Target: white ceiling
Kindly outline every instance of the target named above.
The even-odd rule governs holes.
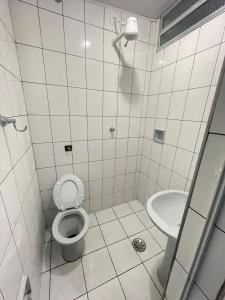
[[[177,1],[178,0],[96,0],[102,3],[116,7],[120,9],[125,10],[151,18],[157,18],[170,7],[173,3]]]

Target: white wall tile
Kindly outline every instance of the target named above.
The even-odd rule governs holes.
[[[177,144],[180,130],[181,122],[177,120],[168,120],[166,129],[165,138],[165,142],[171,145],[172,145],[176,146]]]
[[[103,27],[104,23],[104,7],[103,7],[99,5],[94,4],[96,3],[86,2],[85,5],[85,20],[87,23],[101,27]]]
[[[85,117],[81,117],[77,116],[77,117],[72,116],[70,119],[71,125],[71,136],[73,141],[80,140],[87,140],[87,118]]]
[[[116,116],[117,112],[117,94],[113,92],[104,91],[103,96],[103,114],[107,116]]]
[[[67,116],[52,116],[51,119],[52,133],[53,141],[55,142],[66,141],[70,140],[70,126],[69,117]]]
[[[129,121],[128,117],[118,117],[117,120],[117,137],[120,138],[124,138],[128,136],[128,131]]]
[[[185,272],[176,260],[175,259],[172,269],[171,274],[166,292],[167,299],[170,300],[179,300],[185,283],[187,276],[186,272]]]
[[[221,42],[225,24],[225,14],[223,13],[218,16],[214,18],[202,26],[201,25],[200,31],[197,48],[197,52],[198,52],[211,47],[220,43]]]
[[[86,96],[86,92],[89,92],[84,89],[76,88],[68,88],[69,100],[69,107],[70,115],[86,115],[87,113]]]
[[[171,93],[166,93],[164,94],[160,94],[158,99],[157,114],[157,118],[167,118],[169,108],[170,104]]]
[[[164,93],[167,92],[171,92],[172,90],[173,80],[175,71],[175,67],[176,67],[175,63],[167,66],[162,69],[161,83],[160,86],[160,92]]]
[[[189,151],[193,151],[195,147],[197,140],[200,127],[200,122],[193,122],[185,121],[183,122],[182,122],[180,134],[178,144],[179,147],[189,150]]]
[[[63,12],[65,15],[70,17],[76,19],[83,21],[84,19],[84,1],[82,0],[75,1],[71,0],[68,0],[64,3],[63,8]]]
[[[143,41],[147,43],[149,42],[150,34],[150,23],[149,19],[141,17],[138,17],[138,27],[139,31],[138,40]]]
[[[73,169],[72,165],[67,165],[63,166],[56,166],[56,170],[57,180],[61,177],[65,175],[72,174],[73,174]]]
[[[115,139],[112,139],[108,140],[103,140],[103,159],[110,159],[115,157]]]
[[[103,29],[98,28],[94,26],[86,24],[88,25],[85,26],[86,34],[86,57],[98,60],[103,60]]]
[[[50,124],[50,120],[49,117],[45,116],[30,116],[29,119],[30,127],[32,138],[33,143],[37,143],[50,142],[52,139]]]
[[[87,88],[92,89],[102,90],[103,88],[103,63],[101,62],[90,60],[87,59],[86,63],[87,79]]]
[[[23,80],[25,81],[32,82],[44,83],[45,82],[44,73],[44,67],[43,63],[42,50],[38,48],[31,47],[23,45],[19,45],[17,47],[18,49],[18,53],[21,71],[21,75]],[[31,64],[34,67],[30,68]]]
[[[70,18],[65,17],[64,21],[65,39],[65,43],[66,53],[70,54],[77,55],[84,57],[85,55],[85,40],[84,23]]]
[[[191,206],[197,211],[201,213],[205,218],[209,211],[211,205],[213,194],[215,191],[217,183],[218,173],[222,165],[223,161],[222,154],[224,151],[225,144],[225,140],[223,136],[211,135],[208,138],[204,154],[201,163],[199,170],[199,174],[193,193],[191,202]],[[207,182],[207,185],[204,183]]]
[[[183,116],[186,99],[187,95],[187,91],[186,90],[184,91],[173,92],[171,96],[171,100],[169,110],[168,118],[171,119],[177,119],[181,120]]]
[[[101,116],[102,114],[102,92],[100,91],[91,90],[87,90],[87,112],[89,116]]]
[[[37,168],[42,168],[47,167],[54,166],[54,160],[53,147],[52,143],[44,143],[40,144],[33,144],[35,157]]]
[[[49,85],[47,86],[49,103],[50,114],[53,115],[67,115],[69,114],[68,105],[68,99],[67,88],[65,87],[57,86],[53,86]]]
[[[203,88],[200,88],[189,90],[187,95],[186,104],[184,112],[183,119],[186,120],[197,121],[202,120],[204,111],[206,104],[207,99],[209,91],[209,88],[207,87]]]
[[[36,114],[47,115],[49,114],[48,103],[46,87],[46,86],[41,84],[25,83],[24,81],[23,85],[25,97],[27,108],[28,113],[31,114]]]
[[[215,68],[212,81],[212,84],[217,84],[218,82],[221,71],[222,66],[225,54],[225,43],[222,43],[220,46],[218,55]]]
[[[88,150],[87,146],[88,146],[86,141],[77,141],[72,143],[73,147],[73,159],[75,163],[87,162],[88,160]]]
[[[67,55],[66,57],[68,80],[68,85],[72,87],[76,87],[85,88],[86,86],[86,81],[85,66],[85,62],[84,58],[74,56],[70,55]],[[79,77],[78,75],[79,73]]]
[[[102,139],[102,119],[97,117],[88,117],[88,138],[89,140],[98,139]]]
[[[16,38],[18,42],[23,43],[29,45],[41,47],[41,39],[40,32],[38,15],[38,11],[37,7],[29,5],[26,4],[20,1],[12,1],[11,4],[12,17],[13,21]]]
[[[0,260],[2,261],[3,258],[8,244],[11,236],[11,232],[9,223],[7,215],[3,201],[1,194],[0,195],[0,213],[1,219],[0,217],[1,230],[0,228],[1,236],[0,254]]]
[[[177,58],[177,55],[179,47],[179,41],[178,41],[174,43],[165,48],[164,61],[164,66],[169,64],[175,62]]]
[[[0,133],[1,143],[0,152],[0,156],[2,159],[1,163],[0,176],[0,183],[8,173],[12,167],[8,148],[7,146],[7,142],[5,137],[3,129],[1,127]]]
[[[63,85],[64,87],[67,83],[66,76],[66,71],[65,56],[64,54],[46,50],[44,50],[44,59],[46,75],[46,80],[48,84]]]
[[[89,160],[92,161],[102,160],[102,140],[91,140],[93,141],[88,141],[88,148],[89,156]]]
[[[1,194],[3,199],[4,203],[7,213],[12,230],[13,229],[16,223],[21,207],[21,203],[20,201],[16,183],[15,178],[13,171],[12,171],[3,182],[0,187]]]
[[[53,189],[56,182],[56,172],[54,167],[50,167],[52,168],[47,168],[39,169],[37,170],[38,174],[39,183],[40,187],[40,190],[44,190]]]
[[[102,177],[102,161],[98,161],[94,162],[89,162],[88,166],[89,176],[89,181],[98,180],[96,179],[101,179]]]
[[[104,89],[107,91],[115,91],[115,93],[118,89],[118,76],[119,68],[117,65],[106,63],[104,63]]]
[[[186,35],[180,40],[180,42],[178,54],[178,58],[179,60],[185,58],[194,54],[196,50],[198,39],[200,29],[199,28]]]
[[[175,157],[173,168],[173,170],[184,177],[188,178],[189,170],[191,165],[193,154],[192,152],[181,149],[178,148],[176,152]]]
[[[195,57],[191,56],[189,57],[184,59],[177,62],[175,74],[174,79],[173,89],[174,91],[187,89],[188,88],[191,75],[194,58]],[[185,73],[184,71],[185,69]]]
[[[193,72],[191,77],[190,86],[192,88],[210,85],[212,78],[219,49],[219,45],[204,51],[197,54],[196,55],[193,67]]]
[[[205,219],[198,214],[194,211],[190,209],[189,208],[187,215],[184,225],[180,242],[179,243],[177,254],[177,258],[181,264],[185,269],[188,273],[190,271],[191,265],[198,246],[205,223]],[[192,233],[195,232],[195,234]]]
[[[161,76],[162,70],[160,69],[155,71],[154,70],[151,74],[150,87],[150,95],[158,94],[159,92],[160,84],[161,80]]]
[[[63,23],[63,17],[60,15],[47,11],[48,10],[39,9],[39,13],[41,30],[42,42],[43,48],[62,52],[65,52],[64,38]]]

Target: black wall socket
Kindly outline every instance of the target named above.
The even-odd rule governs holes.
[[[72,145],[65,145],[64,147],[66,152],[71,151],[72,151]]]

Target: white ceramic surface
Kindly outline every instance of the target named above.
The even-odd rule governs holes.
[[[157,193],[150,197],[147,203],[147,210],[151,219],[155,225],[169,237],[172,237],[176,239],[178,234],[183,214],[187,199],[188,193],[183,191],[175,190],[167,190]]]

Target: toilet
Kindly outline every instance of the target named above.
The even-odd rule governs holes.
[[[64,259],[69,262],[73,261],[79,258],[82,254],[84,250],[84,236],[86,235],[89,225],[89,217],[87,213],[81,206],[84,199],[84,187],[83,183],[80,178],[74,175],[65,175],[60,178],[56,183],[54,187],[53,194],[53,198],[56,206],[60,211],[56,216],[53,222],[52,229],[52,233],[55,240],[61,245],[62,249],[62,254]]]

